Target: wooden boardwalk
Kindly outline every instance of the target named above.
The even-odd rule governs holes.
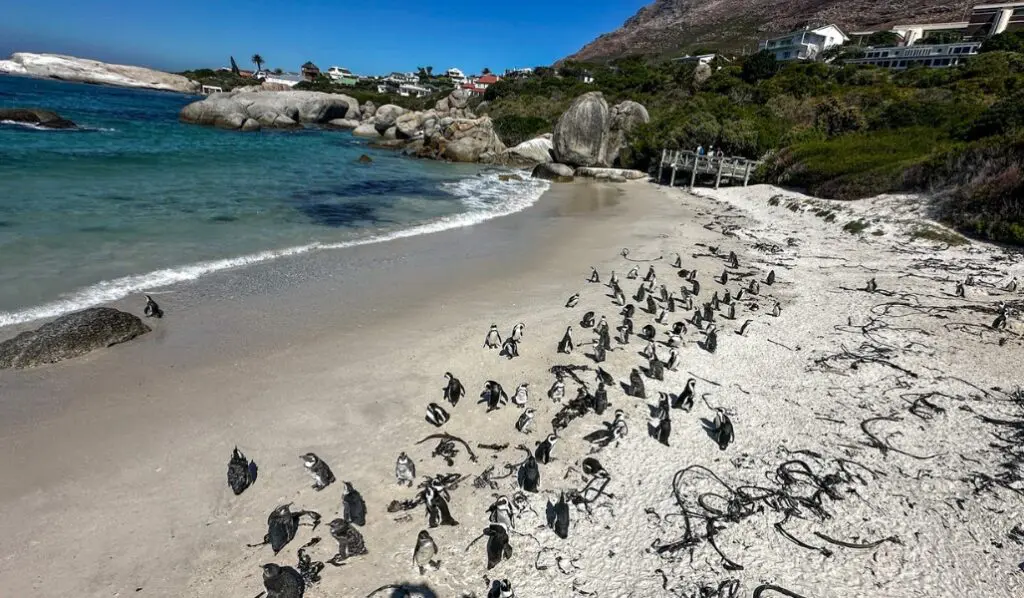
[[[711,157],[703,155],[698,156],[696,152],[687,150],[663,150],[659,173],[659,182],[663,181],[666,168],[670,170],[669,186],[675,186],[677,175],[680,171],[689,175],[689,185],[692,189],[700,175],[712,176],[716,179],[714,186],[717,190],[723,181],[727,183],[742,181],[743,185],[747,186],[751,176],[762,162],[739,157]]]

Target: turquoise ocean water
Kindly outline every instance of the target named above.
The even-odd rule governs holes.
[[[0,326],[50,317],[219,270],[309,251],[326,250],[469,225],[526,208],[537,200],[547,185],[537,181],[499,181],[498,172],[473,165],[456,165],[410,159],[393,152],[372,149],[349,133],[314,129],[291,132],[237,133],[181,124],[176,120],[179,109],[196,98],[170,93],[119,89],[0,75],[0,107],[40,107],[54,110],[81,125],[77,131],[47,131],[0,121]],[[368,166],[356,162],[364,152],[375,160]]]

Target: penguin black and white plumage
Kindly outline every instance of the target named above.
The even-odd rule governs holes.
[[[647,311],[652,314],[657,313],[658,309],[655,299],[653,295],[647,295]]]
[[[633,330],[633,321],[627,317],[618,328],[620,333],[618,339],[620,343],[624,345],[630,343],[630,336]]]
[[[428,422],[436,427],[442,427],[449,421],[450,416],[446,410],[436,403],[430,403],[427,408],[425,418],[427,422]]]
[[[419,571],[420,575],[424,575],[428,566],[435,569],[440,565],[434,559],[438,552],[436,543],[427,530],[421,530],[418,535],[416,544],[413,551],[413,561]]]
[[[557,435],[549,434],[543,441],[539,442],[535,452],[536,461],[546,465],[550,463],[551,459],[551,452],[558,439]]]
[[[577,390],[577,396],[575,400],[576,403],[583,405],[588,409],[592,408],[592,398],[588,391],[584,386],[580,386]]]
[[[493,523],[484,530],[484,534],[488,536],[488,540],[486,545],[487,561],[487,569],[490,570],[502,560],[512,557],[512,548],[510,544],[507,530],[501,524]]]
[[[691,281],[695,281],[697,279],[698,271],[695,269],[688,271],[687,276],[687,280]]]
[[[728,289],[726,289],[723,294],[722,303],[728,305],[732,304],[732,300],[731,291]]]
[[[765,284],[769,285],[770,286],[774,284],[776,279],[776,275],[774,269],[770,270],[765,280]]]
[[[641,351],[641,355],[645,358],[649,360],[656,358],[656,346],[654,340],[649,340],[644,349]]]
[[[781,307],[780,303],[776,302],[775,303],[773,307],[772,314],[775,317],[779,317],[781,314]]]
[[[624,413],[621,409],[615,411],[613,423],[612,424],[612,435],[614,439],[619,440],[625,438],[628,434],[628,427],[625,420]]]
[[[719,279],[720,284],[724,285],[728,283],[729,279],[728,269],[723,269],[722,273]]]
[[[565,305],[566,308],[574,308],[578,304],[580,297],[579,293],[575,293],[568,299]]]
[[[668,298],[666,302],[666,309],[670,312],[676,312],[676,298],[674,293],[670,293]]]
[[[633,368],[630,374],[629,395],[638,398],[646,398],[646,395],[643,380],[639,372],[636,368]]]
[[[626,305],[626,299],[624,294],[622,290],[616,284],[613,290],[613,301],[618,305]]]
[[[715,318],[714,312],[714,308],[711,303],[704,303],[703,309],[702,320],[708,322],[714,322]]]
[[[1016,292],[1018,287],[1018,283],[1016,277],[1011,277],[1010,281],[1000,289],[1004,291],[1012,293]]]
[[[683,339],[681,335],[677,334],[670,334],[668,342],[669,347],[677,349],[683,346]]]
[[[592,271],[589,280],[589,282],[594,283],[599,283],[600,281],[600,277],[598,272],[596,268],[592,266]]]
[[[146,303],[144,309],[144,315],[147,317],[154,317],[159,319],[163,317],[164,313],[163,311],[151,296],[147,294],[146,296]]]
[[[496,324],[492,324],[485,338],[484,347],[490,349],[496,349],[502,346],[502,340]]]
[[[633,318],[635,314],[635,307],[633,304],[629,304],[624,307],[620,313],[622,315],[626,318]]]
[[[755,295],[759,294],[760,290],[760,284],[755,280],[751,280],[747,290],[749,294]]]
[[[710,353],[714,353],[717,349],[717,331],[714,327],[710,327],[705,337],[704,346],[705,350]]]
[[[651,436],[665,446],[669,446],[669,439],[671,431],[671,426],[669,400],[667,393],[661,393],[661,397],[659,401],[659,407],[649,423],[649,428]]]
[[[673,408],[678,408],[688,412],[692,409],[695,401],[695,390],[696,380],[693,378],[689,378],[682,392],[677,395],[672,405]]]
[[[450,526],[456,526],[460,524],[453,518],[450,512],[449,502],[450,498],[447,493],[443,488],[431,483],[425,488],[424,495],[424,500],[427,512],[428,523],[428,527],[434,528],[439,525]]]
[[[965,288],[963,282],[956,282],[955,296],[959,298],[965,298]]]
[[[302,598],[304,594],[305,584],[301,575],[293,568],[272,563],[262,565],[263,581],[266,592],[266,598]]]
[[[509,579],[493,580],[487,595],[487,598],[515,598],[515,594]]]
[[[1006,326],[1006,313],[1003,309],[997,316],[990,327],[995,330],[1005,330]]]
[[[679,253],[675,253],[675,258],[671,265],[672,268],[678,269],[682,267],[681,260],[681,256]]]
[[[514,529],[515,525],[511,503],[507,496],[501,496],[487,509],[489,523],[497,523],[503,525],[508,529]]]
[[[877,291],[877,283],[875,278],[870,278],[865,287],[865,292],[873,293]]]
[[[671,333],[675,335],[680,335],[686,333],[686,327],[684,322],[675,322],[672,328]]]
[[[245,456],[236,446],[229,461],[227,476],[228,483],[235,496],[242,494],[252,483],[253,479],[252,473],[254,468],[246,458]]]
[[[744,289],[740,288],[737,292],[736,297],[735,295],[735,300],[738,301],[742,300],[744,295]]]
[[[504,342],[499,356],[505,356],[510,360],[519,356],[518,349],[518,342],[509,336]]]
[[[662,381],[664,380],[664,364],[655,356],[649,360],[649,365],[648,370],[652,379]]]
[[[525,324],[520,322],[514,326],[510,335],[510,338],[516,342],[521,342],[524,335],[525,329]]]
[[[641,333],[641,337],[649,341],[653,341],[656,335],[656,330],[653,325],[648,324],[643,327]]]
[[[396,461],[395,470],[396,481],[400,485],[405,484],[412,488],[416,475],[415,463],[409,458],[405,452],[401,452]]]
[[[496,410],[502,405],[507,404],[509,400],[508,396],[500,384],[496,381],[490,380],[485,383],[485,391],[488,407],[487,412]]]
[[[669,359],[665,363],[665,368],[671,371],[676,371],[681,361],[677,350],[674,348],[670,350]]]
[[[637,290],[633,297],[633,300],[639,303],[644,301],[646,297],[645,287],[642,285],[640,285]]]
[[[597,415],[602,415],[609,406],[607,391],[604,383],[600,382],[594,394],[594,410]]]
[[[569,506],[565,499],[565,494],[563,490],[560,494],[559,501],[553,505],[549,504],[549,508],[551,512],[548,523],[557,536],[563,539],[567,539],[568,537],[570,522]]]
[[[595,313],[592,311],[587,311],[584,315],[580,322],[580,326],[583,328],[589,328],[594,326],[594,321]]]
[[[617,285],[618,281],[617,275],[616,275],[615,271],[612,271],[610,276],[609,279],[608,285],[613,287]]]
[[[735,312],[735,304],[729,303],[726,308],[725,313],[726,319],[733,320],[736,318]]]
[[[528,389],[529,385],[528,381],[523,383],[519,384],[511,400],[512,404],[520,408],[525,407],[528,402]]]
[[[465,397],[465,389],[459,379],[453,376],[449,371],[444,374],[447,381],[447,383],[444,389],[444,399],[449,402],[452,406],[456,406],[461,398]]]
[[[535,408],[526,408],[516,422],[515,426],[518,431],[525,434],[530,434],[535,414]]]
[[[318,491],[322,490],[335,481],[335,477],[329,466],[314,453],[307,453],[300,457],[303,461],[304,465],[308,472],[314,480],[313,489]]]
[[[614,377],[609,373],[599,366],[596,371],[596,378],[598,382],[603,384],[610,385],[614,385]]]
[[[568,326],[565,333],[558,345],[558,353],[571,354],[574,348],[573,340],[571,335],[572,327]]]
[[[734,251],[730,251],[729,258],[729,266],[734,269],[737,269],[739,266],[737,254]]]
[[[585,475],[596,475],[601,472],[604,472],[605,470],[601,463],[596,459],[592,457],[585,457],[581,463],[581,467]]]
[[[612,349],[611,344],[611,339],[607,327],[603,327],[599,332],[597,342],[597,347],[603,351],[607,351]]]
[[[360,532],[347,521],[343,519],[339,518],[333,520],[330,524],[330,535],[337,541],[339,546],[338,553],[331,559],[327,562],[339,567],[341,563],[351,557],[363,555],[368,553],[364,539]]]
[[[606,359],[606,350],[602,342],[599,340],[595,347],[592,355],[595,363],[603,363]]]
[[[693,280],[692,283],[691,294],[694,296],[699,296],[701,288],[700,284],[698,280]]]
[[[644,280],[649,282],[650,281],[655,280],[656,276],[655,270],[653,265],[651,265],[646,275],[645,276]]]
[[[553,383],[548,392],[548,396],[554,403],[560,403],[563,399],[565,395],[565,387],[564,383],[560,378]]]
[[[718,409],[716,415],[714,422],[714,428],[713,433],[720,450],[725,450],[734,439],[734,432],[732,422],[722,409]]]
[[[520,468],[519,479],[522,489],[528,492],[534,493],[538,492],[540,480],[540,471],[536,459],[531,453],[526,459]]]
[[[634,265],[627,274],[627,279],[633,280],[639,278],[639,267]]]
[[[345,490],[343,498],[343,504],[342,515],[344,520],[359,526],[365,526],[366,522],[366,505],[363,498],[359,492],[353,487],[351,482],[344,482]]]
[[[267,518],[268,532],[264,539],[264,543],[270,544],[275,555],[279,552],[295,537],[299,523],[299,515],[290,511],[290,505],[286,504],[277,507]]]
[[[747,329],[752,322],[752,320],[748,319],[741,326],[737,332],[737,334],[738,334],[742,336],[746,334],[745,333]]]

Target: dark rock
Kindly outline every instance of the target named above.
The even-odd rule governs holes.
[[[373,162],[372,158],[365,154],[364,154],[359,157],[357,161],[362,164],[369,164]]]
[[[78,357],[94,350],[119,344],[151,331],[137,316],[111,308],[101,307],[88,309],[63,316],[33,331],[27,331],[0,344],[0,369],[32,367]]]
[[[54,129],[69,129],[78,128],[75,123],[62,117],[56,113],[48,110],[29,108],[18,108],[8,109],[0,108],[0,121],[11,121],[21,123],[34,124],[42,127]]]
[[[532,173],[532,177],[539,178],[556,182],[572,182],[574,172],[572,168],[563,164],[555,163],[544,163],[536,165]]]

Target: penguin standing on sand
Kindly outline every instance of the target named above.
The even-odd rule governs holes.
[[[488,536],[488,540],[486,545],[487,561],[487,569],[490,570],[502,560],[512,557],[512,548],[509,542],[509,537],[506,529],[503,525],[494,523],[488,526],[484,531],[484,535]]]
[[[877,291],[877,284],[875,278],[872,277],[866,284],[865,291],[869,293],[873,293]]]
[[[606,318],[602,315],[596,327],[595,328],[595,332],[599,334],[599,336],[603,332],[607,332],[609,327]]]
[[[450,372],[446,372],[444,375],[447,380],[447,383],[444,389],[444,399],[449,402],[452,406],[456,406],[459,401],[465,396],[465,389],[459,379],[453,376]]]
[[[299,457],[303,460],[304,466],[314,481],[313,490],[320,491],[335,481],[335,477],[329,466],[314,453],[307,453]]]
[[[628,428],[624,416],[624,412],[620,409],[615,411],[614,418],[612,425],[612,435],[614,439],[618,441],[624,439],[628,434]]]
[[[565,493],[562,491],[558,502],[549,506],[551,513],[549,517],[549,524],[551,528],[557,536],[563,539],[567,539],[569,531],[570,520],[569,507],[565,499]]]
[[[589,280],[589,282],[594,283],[599,283],[600,281],[600,277],[598,272],[596,268],[592,266],[592,271]]]
[[[647,295],[647,311],[652,314],[657,313],[658,309],[655,299],[653,295]]]
[[[439,487],[435,483],[431,482],[425,489],[424,494],[424,500],[427,512],[428,522],[428,527],[434,528],[439,525],[456,526],[460,524],[452,518],[449,507],[449,503],[450,497],[443,486]]]
[[[648,370],[652,379],[660,381],[664,381],[664,363],[663,365],[656,355],[649,360],[649,366]]]
[[[489,523],[497,523],[503,525],[508,529],[515,529],[515,524],[511,504],[507,496],[501,496],[489,507],[487,511],[489,515],[488,519]]]
[[[492,324],[485,338],[484,348],[495,349],[501,347],[502,343],[502,340],[496,324]]]
[[[515,426],[518,431],[525,434],[530,434],[535,414],[535,408],[526,408],[516,422]]]
[[[650,265],[647,273],[645,276],[644,280],[648,282],[655,280],[656,276],[654,266]]]
[[[519,481],[524,491],[534,493],[538,492],[540,477],[540,472],[534,455],[529,454],[521,467],[519,474]]]
[[[681,362],[678,352],[675,348],[671,348],[669,358],[665,364],[665,368],[671,371],[676,371]]]
[[[573,340],[571,335],[572,327],[568,326],[564,335],[558,345],[558,353],[571,354],[574,348]]]
[[[770,286],[774,284],[776,279],[776,275],[774,269],[770,270],[765,280],[765,284],[766,284]]]
[[[551,460],[551,452],[558,438],[555,434],[549,434],[544,440],[539,443],[535,451],[535,457],[537,462],[547,465]]]
[[[593,359],[595,363],[603,363],[606,359],[606,350],[603,345],[603,343],[599,340],[595,347],[593,354]]]
[[[602,415],[609,406],[607,391],[603,382],[599,383],[594,395],[594,410],[597,415]]]
[[[262,565],[263,580],[267,598],[302,598],[304,594],[305,584],[301,575],[293,568],[272,563]]]
[[[681,256],[679,253],[675,253],[675,258],[671,265],[673,268],[678,269],[682,267],[681,260]]]
[[[574,308],[578,304],[580,297],[579,293],[575,293],[568,299],[565,305],[566,308]]]
[[[450,415],[441,406],[436,403],[430,403],[427,408],[425,418],[427,422],[437,427],[442,427],[449,421]]]
[[[627,279],[631,280],[639,278],[639,266],[634,266],[627,272]]]
[[[626,299],[624,293],[620,287],[616,284],[613,289],[613,300],[615,304],[620,305],[626,305]]]
[[[507,337],[504,342],[499,356],[505,356],[510,360],[519,356],[518,349],[518,342],[511,337]]]
[[[696,380],[693,378],[689,378],[683,391],[676,396],[674,401],[671,407],[682,409],[688,412],[692,409],[695,401],[695,388]]]
[[[760,284],[755,280],[751,280],[747,290],[749,294],[755,295],[759,294],[760,290]]]
[[[645,301],[646,296],[645,289],[644,285],[640,285],[637,290],[633,297],[633,300],[639,303]]]
[[[235,495],[239,495],[247,489],[252,483],[254,479],[253,472],[254,468],[246,458],[245,456],[236,446],[229,461],[227,476],[229,486]]]
[[[509,579],[503,579],[501,580],[494,580],[487,594],[487,598],[515,598],[515,594]]]
[[[602,384],[606,384],[610,385],[615,384],[615,378],[601,367],[597,367],[597,372],[595,372],[598,381]]]
[[[548,392],[548,396],[554,403],[560,403],[563,399],[565,395],[565,385],[561,378],[558,378],[553,384]]]
[[[524,335],[525,328],[525,324],[520,322],[513,327],[510,337],[513,340],[517,343],[521,342]]]
[[[956,284],[955,296],[959,298],[965,298],[965,291],[964,284],[958,281]]]
[[[643,327],[641,331],[641,337],[649,341],[653,341],[656,336],[656,330],[653,325],[648,324]]]
[[[498,382],[492,380],[485,383],[485,393],[487,396],[488,412],[496,410],[503,404],[507,404],[509,400],[507,394]]]
[[[734,439],[734,433],[733,426],[730,419],[721,408],[716,410],[716,416],[714,422],[713,436],[720,449],[724,451]]]
[[[583,328],[590,328],[594,326],[594,321],[595,313],[592,311],[587,311],[584,315],[580,322],[580,326]]]
[[[612,350],[611,339],[607,327],[601,329],[598,336],[597,343],[598,348],[602,351],[608,351]]]
[[[146,296],[146,303],[144,309],[144,315],[147,317],[154,317],[159,319],[163,317],[163,311],[151,296],[147,294]]]
[[[264,538],[263,544],[270,544],[275,555],[279,552],[295,537],[299,524],[300,514],[290,512],[290,503],[279,506],[270,513],[267,520],[268,531]]]
[[[641,355],[645,358],[649,360],[656,358],[656,346],[654,340],[649,340],[645,348],[641,351]]]
[[[747,329],[752,322],[752,320],[748,319],[741,325],[741,326],[737,332],[737,334],[741,335],[741,336],[745,335],[745,333]]]
[[[726,308],[725,313],[726,319],[733,320],[736,318],[735,309],[735,304],[729,303]]]
[[[630,336],[633,330],[633,321],[629,318],[625,318],[622,324],[618,328],[620,333],[618,339],[619,343],[624,345],[630,343]]]
[[[737,254],[734,251],[730,251],[729,258],[729,266],[734,269],[737,269],[739,266]]]
[[[616,274],[614,270],[611,273],[608,284],[610,286],[616,286],[618,283],[618,279]]]
[[[705,339],[704,344],[704,349],[710,353],[715,353],[717,346],[717,331],[713,326],[708,329]]]
[[[395,470],[396,481],[400,485],[405,484],[412,488],[416,475],[415,463],[407,456],[405,452],[401,452],[396,461]]]
[[[655,414],[649,422],[649,430],[652,437],[665,446],[669,446],[669,438],[671,431],[669,396],[665,393],[660,393],[661,397],[659,401],[659,406]]]
[[[347,521],[341,518],[333,520],[330,524],[330,535],[337,541],[339,546],[338,553],[327,562],[335,566],[341,566],[344,561],[351,557],[363,555],[368,553],[364,539],[360,532]]]
[[[629,395],[641,399],[646,398],[645,390],[643,380],[639,372],[636,368],[633,368],[630,374]]]
[[[621,310],[620,315],[622,315],[626,318],[632,318],[635,314],[635,306],[632,304],[628,304]]]
[[[344,482],[345,490],[343,498],[343,519],[348,522],[361,526],[365,526],[366,522],[366,505],[360,493],[353,487],[351,482]]]
[[[439,563],[434,561],[434,557],[438,554],[437,545],[427,530],[421,530],[418,535],[416,544],[413,553],[413,558],[414,564],[418,567],[420,575],[424,575],[428,566],[435,569],[439,567]]]
[[[512,404],[520,408],[525,407],[528,401],[528,391],[529,383],[525,381],[518,386],[511,400]]]
[[[775,317],[779,317],[781,314],[781,307],[780,303],[776,302],[775,303],[772,311],[772,315]]]

